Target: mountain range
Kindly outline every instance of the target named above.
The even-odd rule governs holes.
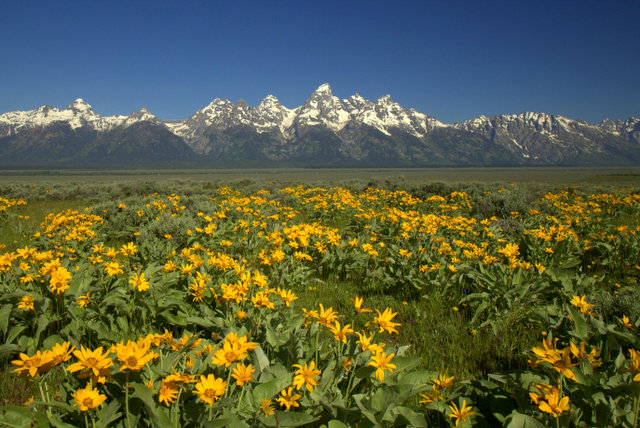
[[[169,121],[159,119],[144,108],[127,115],[102,116],[93,112],[92,107],[80,98],[63,110],[45,105],[34,110],[9,112],[0,115],[0,167],[129,167],[158,165],[263,166],[352,166],[540,166],[555,165],[578,166],[617,166],[640,165],[640,119],[607,120],[595,125],[557,115],[530,112],[477,118],[462,123],[446,124],[429,115],[401,106],[386,95],[374,101],[367,100],[357,94],[342,100],[334,96],[328,84],[323,84],[299,107],[290,109],[282,105],[275,96],[269,95],[254,108],[241,99],[235,103],[217,98],[185,120]]]

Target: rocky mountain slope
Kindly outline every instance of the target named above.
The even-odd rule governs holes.
[[[0,166],[122,166],[177,162],[221,165],[360,166],[458,166],[555,165],[640,165],[640,119],[632,118],[622,121],[606,120],[597,125],[542,113],[526,113],[477,118],[463,123],[445,124],[428,115],[400,106],[387,95],[372,102],[356,94],[343,100],[333,95],[329,84],[323,84],[299,107],[292,109],[283,106],[274,95],[268,95],[255,108],[240,100],[234,103],[218,98],[183,121],[161,121],[144,108],[129,115],[99,116],[83,99],[77,99],[63,110],[45,105],[32,111],[16,111],[0,115]]]

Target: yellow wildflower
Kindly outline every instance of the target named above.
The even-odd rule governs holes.
[[[400,326],[400,323],[396,323],[391,321],[397,314],[397,313],[392,312],[390,308],[386,308],[383,313],[376,309],[378,316],[374,318],[374,323],[378,325],[380,329],[379,332],[387,331],[390,333],[397,333],[396,326]]]
[[[287,389],[281,391],[281,396],[276,399],[282,407],[286,407],[287,411],[292,407],[299,407],[299,403],[296,401],[303,397],[301,395],[293,392],[293,385]]]
[[[460,422],[465,422],[469,416],[470,416],[476,413],[472,412],[473,406],[466,406],[466,400],[463,400],[462,406],[459,408],[453,401],[449,407],[452,413],[448,415],[456,420],[455,425],[458,426]]]
[[[91,384],[87,384],[87,386],[83,389],[79,389],[74,393],[71,394],[75,402],[74,406],[79,406],[81,411],[87,411],[98,407],[107,399],[106,395],[100,394],[98,390],[93,389]]]
[[[195,394],[199,395],[201,401],[207,403],[211,406],[223,395],[226,389],[226,382],[221,378],[215,378],[214,375],[210,374],[206,377],[204,375],[200,376],[200,381],[195,386]]]
[[[313,387],[318,385],[317,377],[321,374],[321,371],[315,368],[315,362],[311,361],[308,366],[304,361],[302,365],[298,364],[293,365],[293,367],[297,368],[293,382],[293,386],[298,390],[299,390],[306,385],[306,387],[309,392],[313,392]]]
[[[384,352],[380,351],[375,353],[371,358],[372,361],[368,362],[368,366],[376,367],[376,378],[382,382],[384,382],[384,370],[392,371],[397,367],[390,363],[395,354],[391,354],[387,356]]]
[[[255,371],[252,367],[252,363],[246,366],[243,364],[237,364],[234,368],[231,377],[235,378],[237,386],[242,386],[247,383],[253,380],[253,376],[252,376]]]

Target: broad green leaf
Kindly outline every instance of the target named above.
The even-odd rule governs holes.
[[[327,426],[327,428],[349,428],[349,426],[338,420],[334,420],[336,419],[328,421]]]
[[[106,406],[102,405],[97,413],[97,422],[98,426],[107,427],[111,425],[111,423],[118,419],[122,414],[117,412],[120,406],[116,400],[111,400]]]
[[[398,421],[405,423],[403,425],[410,426],[419,428],[424,427],[429,427],[423,415],[403,406],[397,406],[391,412],[397,415],[396,425]]]
[[[34,400],[34,404],[38,406],[42,406],[56,408],[64,410],[66,412],[71,412],[74,410],[73,406],[65,402],[55,401],[53,400],[48,402],[44,402],[39,400]]]
[[[4,304],[0,309],[0,331],[4,337],[5,334],[6,335],[9,323],[10,316],[12,309],[13,305],[11,304]]]
[[[625,365],[626,361],[626,359],[623,352],[622,353],[622,349],[620,349],[618,355],[615,360],[615,366],[617,370],[621,370]]]
[[[207,428],[230,427],[234,426],[234,422],[235,418],[227,417],[224,417],[210,421],[205,422],[202,426],[202,427]]]
[[[509,422],[506,428],[543,428],[546,426],[536,419],[530,416],[520,413],[514,411],[509,418]]]
[[[140,399],[144,404],[148,414],[149,415],[154,426],[159,427],[164,427],[171,426],[171,421],[166,412],[160,411],[159,410],[157,405],[153,399],[151,390],[143,384],[137,383],[134,386],[134,394],[131,395]]]
[[[44,428],[49,427],[50,423],[45,415],[27,407],[15,406],[0,406],[0,425],[9,428],[37,427]]]
[[[59,335],[55,334],[50,336],[43,340],[42,344],[42,348],[47,349],[51,348],[55,345],[57,344],[61,344],[66,341],[62,339]]]
[[[291,374],[286,374],[270,380],[255,387],[253,390],[254,406],[259,407],[263,398],[266,399],[270,399],[281,392],[281,391],[291,384]]]
[[[570,314],[572,320],[574,324],[574,330],[571,332],[577,337],[583,341],[587,341],[588,327],[581,313],[572,306],[567,306],[567,309]]]
[[[214,327],[215,325],[213,322],[208,319],[203,318],[199,317],[187,317],[186,322],[200,326],[206,329]]]
[[[516,405],[515,401],[503,395],[498,395],[497,391],[494,395],[489,396],[489,407],[493,415],[499,422],[504,423],[506,417],[513,412]]]
[[[36,342],[39,342],[40,336],[45,330],[53,320],[50,320],[46,314],[42,314],[38,319],[38,327],[34,336]]]
[[[19,352],[21,348],[17,345],[13,344],[6,344],[4,345],[0,345],[0,356],[7,353],[15,353]]]
[[[265,426],[295,427],[310,424],[318,420],[318,419],[308,414],[300,412],[288,411],[276,411],[276,414],[270,416],[264,419]]]
[[[16,337],[27,327],[23,325],[16,325],[10,328],[9,331],[7,335],[6,343],[9,344],[13,342]]]
[[[276,349],[285,344],[289,339],[289,334],[282,332],[276,332],[270,329],[266,330],[266,338],[268,343]]]
[[[398,394],[390,388],[383,386],[377,390],[371,399],[370,404],[372,409],[376,414],[380,414],[382,419],[387,412],[393,407],[398,404]]]
[[[257,347],[252,354],[252,362],[255,364],[258,375],[266,368],[270,365],[270,362],[263,350],[261,346]]]

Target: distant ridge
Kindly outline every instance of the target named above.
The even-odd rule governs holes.
[[[285,108],[274,95],[268,95],[255,108],[240,100],[234,103],[217,98],[185,120],[161,121],[145,108],[127,115],[102,116],[93,112],[92,107],[79,97],[64,110],[45,105],[34,110],[9,112],[0,115],[0,166],[22,167],[39,166],[71,167],[78,166],[115,167],[158,164],[197,164],[249,166],[383,166],[393,167],[414,166],[617,166],[640,165],[640,119],[606,120],[596,125],[560,116],[528,112],[514,115],[484,116],[461,123],[447,124],[416,110],[403,108],[386,95],[371,102],[356,94],[342,100],[332,94],[329,84],[323,84],[316,89],[302,105],[294,109]]]

